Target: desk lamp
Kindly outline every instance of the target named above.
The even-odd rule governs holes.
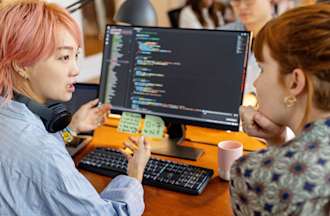
[[[121,22],[126,23],[133,25],[148,26],[156,26],[157,24],[157,15],[155,10],[151,3],[147,0],[126,0],[121,6],[118,11],[114,18],[114,20]]]

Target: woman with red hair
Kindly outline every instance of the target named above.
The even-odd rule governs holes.
[[[259,106],[257,110],[250,107],[242,107],[240,111],[243,128],[249,135],[263,138],[268,142],[269,146],[261,151],[244,156],[234,163],[231,170],[231,186],[232,204],[235,215],[329,215],[330,197],[330,4],[317,4],[312,6],[300,7],[289,11],[267,23],[257,35],[254,45],[254,52],[262,72],[254,82]],[[291,128],[297,136],[289,142],[285,142],[286,134],[285,126]]]

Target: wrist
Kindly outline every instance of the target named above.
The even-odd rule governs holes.
[[[280,145],[285,143],[286,141],[287,133],[286,135],[286,130],[284,130],[277,136],[275,136],[267,140],[268,144],[273,145]]]
[[[140,182],[142,182],[143,176],[143,174],[144,170],[140,171],[137,169],[131,169],[133,170],[128,170],[128,176],[135,178]]]
[[[71,120],[71,123],[66,127],[71,131],[69,132],[73,132],[72,133],[77,135],[80,131],[79,132],[78,127],[75,126],[72,122]]]
[[[61,131],[61,134],[64,142],[67,144],[72,142],[75,136],[76,138],[77,134],[75,131],[73,131],[69,126],[65,128]]]

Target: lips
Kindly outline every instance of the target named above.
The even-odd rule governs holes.
[[[67,88],[69,92],[74,92],[75,90],[75,85],[74,87],[75,81],[74,83],[69,84],[68,83]]]

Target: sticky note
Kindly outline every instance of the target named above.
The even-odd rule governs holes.
[[[127,112],[123,112],[117,129],[119,132],[136,133],[137,133],[140,126],[141,119],[141,115],[140,114]]]
[[[144,122],[144,126],[142,132],[143,135],[148,137],[161,138],[163,137],[163,134],[165,126],[164,121],[159,117],[150,115],[146,115]]]

